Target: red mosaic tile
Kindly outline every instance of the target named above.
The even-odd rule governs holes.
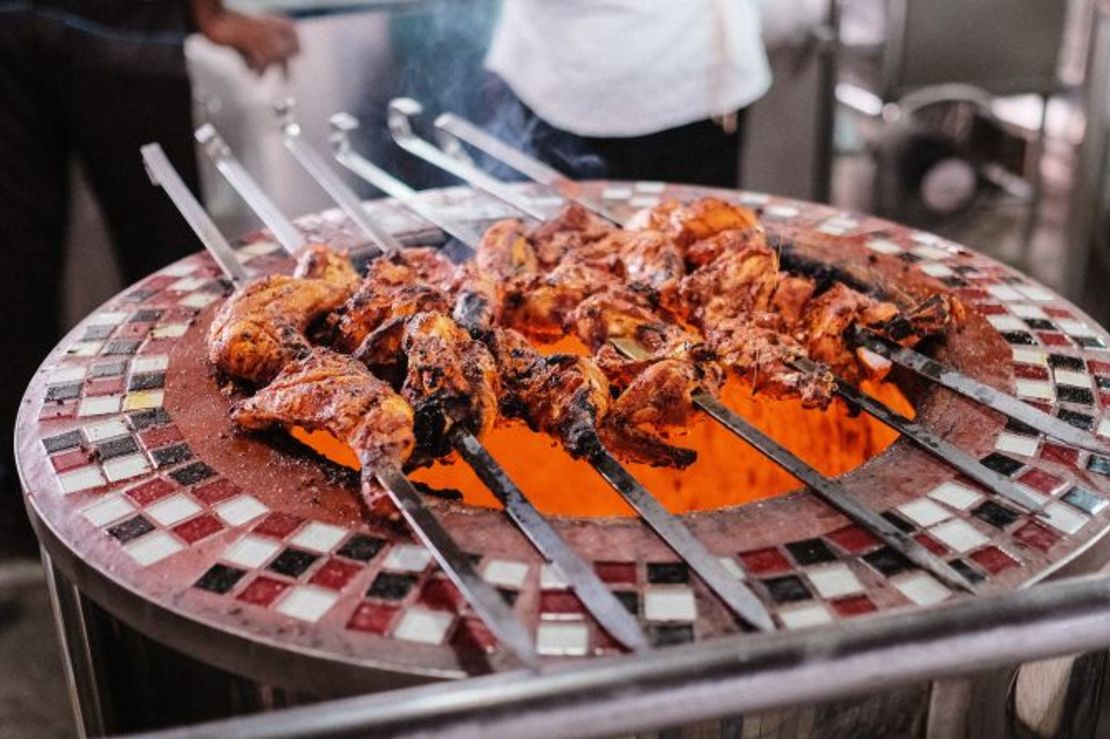
[[[782,553],[774,547],[740,553],[740,557],[745,567],[751,574],[759,575],[790,570],[791,565]]]
[[[1054,406],[1049,403],[1041,401],[1023,400],[1029,405],[1037,409],[1046,414],[1051,415]]]
[[[1078,465],[1079,454],[1078,450],[1046,441],[1042,446],[1040,457],[1043,459],[1074,467]]]
[[[69,419],[75,416],[77,404],[76,401],[58,401],[45,403],[39,413],[38,420],[43,422],[55,420]]]
[[[1104,393],[1099,393],[1099,401],[1100,407],[1107,408],[1105,407],[1110,407],[1110,394]]]
[[[476,618],[466,618],[461,621],[450,641],[455,647],[483,652],[491,652],[497,647],[497,640],[481,620]]]
[[[141,338],[146,336],[153,324],[151,323],[139,322],[141,323],[126,323],[117,330],[113,338]]]
[[[842,617],[850,617],[872,612],[876,611],[877,607],[869,597],[865,595],[858,595],[831,601],[831,605],[838,615]]]
[[[604,582],[612,584],[627,584],[634,585],[637,579],[635,563],[625,562],[594,562],[594,568],[599,578]]]
[[[312,584],[335,590],[340,590],[363,568],[352,563],[342,560],[331,558],[317,570],[310,580]]]
[[[839,547],[849,553],[858,553],[876,546],[880,543],[879,539],[861,527],[854,525],[850,525],[828,534],[825,538],[831,541]]]
[[[419,601],[428,608],[435,610],[460,611],[465,605],[465,600],[456,586],[445,578],[432,578],[425,583],[421,590]]]
[[[999,315],[1008,313],[1008,310],[1003,306],[999,304],[981,303],[976,306],[977,311],[985,315]]]
[[[1046,307],[1044,309],[1047,314],[1053,317],[1060,318],[1072,318],[1073,316],[1072,312],[1067,309],[1056,307]]]
[[[224,477],[196,487],[192,492],[195,497],[207,504],[211,505],[234,496],[241,492],[239,488]]]
[[[1097,360],[1088,360],[1087,365],[1090,372],[1095,374],[1110,375],[1110,362],[1108,362]]]
[[[175,526],[173,531],[189,544],[195,543],[224,529],[224,524],[213,514],[206,513]]]
[[[957,291],[962,300],[975,303],[988,299],[989,295],[985,290],[974,288],[962,288]]]
[[[1019,482],[1031,488],[1047,495],[1053,495],[1066,485],[1066,481],[1043,470],[1034,468],[1025,473],[1018,478]]]
[[[146,342],[143,346],[140,353],[151,354],[159,354],[171,352],[178,340],[168,338],[166,339],[152,339]]]
[[[969,554],[969,558],[981,567],[985,571],[993,575],[1011,567],[1017,566],[1018,562],[1012,557],[1000,549],[994,546],[989,546]]]
[[[1014,366],[1014,374],[1017,378],[1036,380],[1049,380],[1049,374],[1047,369],[1039,366],[1022,364],[1018,364]]]
[[[273,603],[282,593],[290,587],[289,583],[266,576],[259,576],[248,585],[235,599],[260,606],[266,607]]]
[[[179,277],[168,275],[154,275],[140,284],[143,289],[154,290],[161,290],[180,279]]]
[[[283,539],[301,526],[305,518],[282,512],[272,512],[254,528],[254,533],[277,539]]]
[[[593,649],[594,653],[605,653],[610,654],[630,651],[622,645],[608,634],[604,629],[590,629],[593,633]]]
[[[1025,546],[1045,553],[1060,539],[1059,535],[1050,529],[1034,521],[1031,521],[1011,534],[1012,538]]]
[[[1047,346],[1070,346],[1071,342],[1069,338],[1061,333],[1047,332],[1038,332],[1037,335],[1041,342],[1043,344]]]
[[[569,591],[548,591],[540,594],[540,614],[567,615],[578,615],[584,613],[584,608],[576,595]]]
[[[386,634],[399,608],[392,606],[363,602],[355,610],[347,624],[348,629],[381,635]]]
[[[153,449],[170,444],[174,442],[181,441],[184,437],[178,428],[173,425],[165,425],[148,429],[140,434],[140,439],[144,447],[148,449]]]
[[[175,484],[163,478],[157,477],[142,484],[127,490],[126,493],[131,499],[141,506],[145,506],[166,496],[173,492],[177,487]]]
[[[931,552],[938,555],[944,555],[948,552],[947,547],[926,533],[920,533],[914,537],[916,541]]]
[[[87,381],[84,387],[84,394],[87,396],[96,396],[122,393],[124,389],[124,381],[122,377],[110,377],[106,378],[91,379]]]
[[[76,448],[51,457],[50,459],[55,471],[60,473],[78,467],[86,465],[92,462],[92,455],[83,449]]]

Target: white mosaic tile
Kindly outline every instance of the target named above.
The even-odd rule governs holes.
[[[1056,398],[1053,386],[1049,383],[1044,381],[1024,379],[1018,378],[1015,382],[1015,390],[1018,396],[1032,399],[1048,401],[1052,401]]]
[[[653,207],[659,204],[660,200],[658,197],[652,196],[636,196],[631,198],[630,198],[628,202],[631,207],[638,208],[648,208]]]
[[[57,368],[50,374],[48,381],[48,385],[65,384],[76,382],[84,379],[87,373],[87,368],[84,364]]]
[[[1009,285],[998,284],[1000,285],[990,285],[986,286],[986,291],[997,300],[1004,301],[1017,301],[1022,300],[1023,295]]]
[[[1055,296],[1049,291],[1039,286],[1033,285],[1022,285],[1015,288],[1028,299],[1037,302],[1048,302],[1054,300]]]
[[[185,548],[182,542],[170,534],[164,531],[154,531],[122,547],[140,566],[148,566],[164,559],[180,551]]]
[[[58,475],[58,483],[64,495],[98,487],[108,483],[97,466],[88,466],[69,471]]]
[[[952,519],[929,529],[929,533],[935,538],[957,552],[963,553],[979,547],[987,543],[989,539],[970,524],[960,519]]]
[[[1058,502],[1053,502],[1043,507],[1044,516],[1041,517],[1043,522],[1066,534],[1073,534],[1078,531],[1088,522],[1089,518],[1070,507]]]
[[[89,424],[84,427],[84,433],[87,439],[91,442],[99,442],[124,436],[129,434],[129,430],[126,424],[122,420],[115,419],[113,420]]]
[[[589,629],[585,623],[562,622],[546,622],[538,624],[536,650],[542,656],[583,656],[587,653],[589,645]]]
[[[692,621],[696,619],[697,615],[696,603],[693,591],[689,587],[683,586],[666,587],[662,586],[648,588],[644,596],[644,617],[651,621]]]
[[[977,491],[955,482],[948,481],[929,492],[928,496],[958,510],[966,511],[982,499],[983,495]]]
[[[953,276],[956,272],[943,263],[925,263],[921,268],[922,272],[932,277],[939,278],[943,278]]]
[[[444,611],[434,611],[421,608],[409,608],[404,613],[396,627],[393,634],[394,638],[426,644],[439,644],[443,642],[454,620],[454,614]]]
[[[523,587],[529,566],[525,563],[503,560],[490,560],[485,565],[482,571],[483,578],[492,584],[501,587],[519,589]]]
[[[1058,368],[1054,370],[1054,378],[1057,384],[1059,384],[1089,389],[1091,386],[1091,376],[1083,372],[1072,371]]]
[[[228,562],[250,569],[258,568],[279,551],[280,544],[270,539],[252,535],[247,535],[230,546],[221,557]]]
[[[820,604],[811,604],[780,611],[779,616],[787,629],[799,629],[831,623],[833,619],[826,607]]]
[[[1094,337],[1097,335],[1088,324],[1072,319],[1060,318],[1056,320],[1056,325],[1065,333],[1071,336]]]
[[[951,512],[927,498],[920,498],[899,506],[898,510],[921,527],[927,527],[952,517]]]
[[[291,589],[283,599],[276,605],[275,610],[285,615],[310,623],[316,623],[335,603],[339,597],[337,593],[323,588],[312,586],[298,586]]]
[[[903,251],[902,247],[896,243],[885,239],[871,239],[866,244],[869,249],[878,253],[885,254],[897,254]]]
[[[1012,353],[1014,362],[1024,364],[1028,364],[1048,367],[1047,353],[1041,350],[1023,346],[1012,346]]]
[[[123,408],[127,411],[142,410],[162,407],[164,402],[164,391],[160,389],[153,389],[134,392],[127,394],[124,399]]]
[[[191,293],[191,294],[179,301],[179,304],[188,307],[202,309],[219,299],[220,296],[214,293],[202,292]]]
[[[144,513],[163,526],[171,526],[200,512],[202,508],[185,494],[177,494],[158,501],[144,509]]]
[[[602,190],[601,197],[607,200],[626,200],[632,197],[633,191],[629,188],[619,187],[610,187]]]
[[[1023,331],[1027,330],[1026,324],[1021,320],[1015,316],[1004,314],[992,315],[987,316],[987,320],[996,330],[1005,332],[1008,331]]]
[[[120,412],[121,400],[119,396],[110,396],[102,396],[86,398],[82,399],[78,405],[77,414],[80,417],[86,417],[116,413]]]
[[[568,590],[569,584],[562,572],[556,565],[546,563],[541,566],[540,581],[542,590]]]
[[[826,222],[817,227],[816,231],[827,235],[840,236],[849,232],[850,230],[831,222]]]
[[[941,248],[924,245],[919,245],[912,248],[911,252],[923,259],[932,260],[943,260],[951,257],[953,255],[948,251]]]
[[[758,206],[763,205],[770,201],[771,196],[765,193],[747,192],[741,192],[738,196],[738,202],[744,205],[751,206]]]
[[[1097,429],[1097,433],[1099,436],[1110,437],[1110,416],[1106,416],[1100,421]]]
[[[634,184],[635,190],[645,193],[661,194],[666,189],[666,183],[658,181],[639,181]]]
[[[1039,439],[1036,437],[1030,437],[1004,432],[999,435],[995,443],[995,449],[1001,452],[1029,457],[1034,457],[1039,447]]]
[[[111,459],[103,463],[104,472],[110,481],[114,482],[134,478],[150,470],[150,465],[144,455],[136,453]]]
[[[88,341],[86,342],[73,342],[66,350],[66,354],[70,356],[79,357],[91,357],[97,355],[103,346],[103,342]]]
[[[915,573],[893,581],[894,587],[912,602],[918,605],[929,605],[940,602],[948,598],[951,593],[945,586],[930,576],[923,573]]]
[[[87,321],[87,326],[115,326],[121,324],[129,317],[129,313],[120,311],[104,311],[93,314]]]
[[[167,286],[166,290],[178,292],[191,292],[205,285],[209,281],[207,278],[193,277],[184,277]]]
[[[129,499],[121,495],[113,495],[99,500],[95,503],[82,509],[81,513],[89,522],[98,527],[102,527],[115,522],[131,514],[137,508]]]
[[[1048,316],[1043,309],[1036,305],[1025,303],[1014,303],[1009,306],[1012,313],[1022,318],[1029,319],[1036,319],[1047,320]]]
[[[131,363],[131,369],[133,373],[141,373],[162,371],[168,368],[168,355],[141,355],[135,357]]]
[[[240,495],[218,504],[215,509],[216,514],[230,525],[235,526],[244,524],[268,512],[268,507],[255,498],[249,495]]]
[[[162,324],[154,327],[150,333],[150,337],[154,339],[162,339],[179,338],[185,335],[188,329],[188,324],[184,323],[176,323],[172,324]]]
[[[857,593],[863,591],[864,587],[857,577],[846,564],[835,564],[828,566],[810,569],[806,571],[806,575],[823,598],[830,599]]]
[[[291,539],[291,543],[309,550],[321,553],[326,553],[334,547],[345,537],[348,532],[345,528],[312,520],[295,536]]]
[[[432,554],[423,546],[412,544],[399,544],[390,549],[383,563],[383,568],[398,571],[419,573],[424,571],[432,561]]]
[[[772,205],[765,208],[763,212],[764,216],[775,218],[780,218],[784,219],[797,217],[800,212],[798,208],[792,206],[782,205]]]
[[[911,231],[910,236],[911,240],[918,244],[922,244],[926,245],[939,243],[941,239],[938,235],[923,231]]]
[[[196,271],[196,267],[190,262],[179,262],[168,266],[159,271],[161,275],[177,277],[184,277],[190,275]]]

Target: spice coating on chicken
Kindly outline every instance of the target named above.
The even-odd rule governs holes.
[[[724,251],[716,259],[687,276],[682,282],[681,293],[688,316],[697,324],[706,327],[718,321],[753,312],[768,312],[780,278],[778,254],[763,243],[754,243],[739,251]]]
[[[824,363],[849,382],[856,383],[861,379],[868,366],[858,363],[856,351],[847,335],[850,328],[855,325],[883,324],[900,316],[897,306],[892,304],[875,300],[841,283],[837,283],[809,302],[798,328],[804,331],[806,338],[806,348],[811,359]]]
[[[514,328],[540,341],[553,341],[564,335],[572,322],[572,317],[577,306],[590,296],[619,284],[610,273],[582,263],[567,262],[559,265],[549,272],[515,280],[505,289],[498,322],[502,326]]]
[[[345,288],[322,279],[300,279],[280,274],[253,281],[236,291],[218,310],[209,329],[208,341],[209,359],[217,369],[231,377],[253,383],[266,383],[275,377],[286,364],[308,352],[311,348],[305,334],[311,324],[342,305],[350,292]]]
[[[298,259],[292,277],[306,279],[321,279],[353,292],[359,285],[361,278],[352,266],[347,251],[337,252],[324,245],[313,244],[306,247]]]
[[[541,267],[549,269],[566,260],[591,262],[597,257],[604,259],[603,252],[595,250],[590,246],[618,229],[576,202],[567,205],[554,217],[540,224],[528,232],[527,236],[535,251]]]
[[[728,230],[746,230],[759,227],[759,222],[755,213],[749,209],[710,197],[698,199],[686,204],[673,200],[668,200],[652,208],[637,212],[627,224],[629,230],[651,229],[663,232],[684,248],[694,243]]]
[[[513,218],[495,222],[483,235],[472,261],[461,269],[453,315],[457,321],[470,330],[486,331],[497,321],[507,285],[516,280],[538,274],[540,269],[536,253],[526,237],[523,223]]]

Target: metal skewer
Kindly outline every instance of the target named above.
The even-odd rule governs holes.
[[[952,567],[881,516],[857,501],[841,483],[824,476],[810,465],[779,444],[722,403],[719,399],[703,390],[693,394],[694,404],[746,442],[812,489],[815,494],[858,524],[868,529],[909,560],[951,586],[970,592],[974,592],[969,582]],[[628,356],[639,359],[647,358],[651,355],[634,342],[624,339],[612,339],[611,343]]]
[[[463,141],[538,183],[552,190],[567,200],[578,204],[616,225],[625,226],[625,221],[603,205],[580,194],[581,188],[577,182],[537,159],[507,144],[464,118],[452,113],[444,113],[437,117],[434,123],[439,144],[447,152],[456,151],[466,155],[462,145]]]
[[[263,191],[234,155],[212,124],[204,124],[195,131],[196,140],[234,190],[244,199],[288,254],[294,254],[307,244],[304,234],[289,220]]]
[[[369,236],[373,243],[387,255],[393,254],[404,247],[389,231],[382,228],[369,217],[361,200],[358,196],[305,140],[300,126],[293,118],[293,99],[287,99],[274,108],[281,121],[284,145],[311,176],[337,203],[353,222]]]
[[[855,340],[870,350],[928,380],[932,381],[1061,441],[1082,449],[1101,454],[1107,454],[1110,449],[1092,434],[1045,413],[1009,394],[999,391],[922,354],[894,343],[869,330],[859,328],[855,333]]]
[[[475,571],[469,558],[426,506],[419,493],[399,470],[388,465],[377,464],[372,467],[363,464],[361,493],[369,506],[370,502],[369,480],[374,477],[382,485],[410,527],[431,553],[443,570],[503,645],[530,669],[539,670],[540,662],[525,628],[514,616],[498,592]],[[200,205],[187,190],[158,144],[143,146],[142,153],[148,169],[156,183],[162,185],[207,248],[214,247],[213,255],[222,266],[221,250],[230,247]],[[231,258],[239,269],[227,271],[228,278],[239,283],[246,277],[232,252]]]

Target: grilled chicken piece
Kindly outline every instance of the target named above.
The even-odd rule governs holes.
[[[417,281],[436,287],[447,290],[453,282],[458,269],[457,265],[441,253],[438,249],[429,247],[403,248],[389,260],[395,264],[400,264],[409,269]]]
[[[792,330],[800,321],[808,302],[812,297],[816,289],[816,282],[811,278],[805,276],[780,273],[780,277],[771,299],[771,310],[779,316],[781,324],[788,330]]]
[[[444,313],[422,312],[390,319],[369,335],[353,355],[380,375],[391,379],[415,411],[415,431],[420,450],[437,458],[450,450],[452,431],[461,426],[480,436],[490,429],[495,422],[501,387],[497,366],[488,349]]]
[[[631,287],[649,289],[655,292],[664,305],[671,305],[677,296],[680,283],[685,274],[685,268],[682,251],[675,242],[661,231],[653,230],[615,231],[594,245],[596,252],[615,255],[620,260],[621,272],[626,283]]]
[[[534,248],[540,265],[549,270],[566,259],[577,261],[591,262],[599,254],[589,246],[618,230],[618,229],[577,203],[569,203],[558,215],[540,224],[528,233],[528,238]]]
[[[562,263],[546,274],[538,274],[513,280],[504,291],[498,322],[501,326],[514,328],[540,341],[553,341],[563,336],[572,322],[572,317],[577,306],[590,296],[619,284],[612,274],[584,263],[570,261]]]
[[[471,331],[488,331],[497,320],[507,285],[517,280],[538,274],[540,267],[535,251],[525,235],[524,225],[519,220],[507,219],[495,223],[484,233],[473,260],[464,267],[458,280],[454,318]]]
[[[234,423],[246,430],[259,431],[278,426],[298,426],[310,431],[325,430],[354,450],[363,466],[389,465],[399,469],[408,459],[415,445],[413,408],[384,382],[376,378],[356,359],[322,348],[315,348],[305,356],[286,365],[270,384],[251,397],[234,405],[230,414]],[[391,518],[396,517],[396,512],[384,491],[376,487],[369,491],[367,504],[372,514]]]
[[[347,298],[349,291],[344,287],[323,279],[300,279],[280,274],[252,281],[236,291],[218,310],[209,329],[208,342],[209,360],[221,371],[231,377],[257,384],[269,382],[291,361],[307,353],[311,348],[305,334],[311,324],[339,307]]]
[[[703,239],[694,242],[685,249],[684,256],[688,269],[692,270],[706,265],[713,261],[726,252],[739,252],[750,246],[766,246],[766,238],[764,232],[758,226],[742,230],[734,229],[725,230]]]
[[[683,248],[727,230],[746,230],[759,227],[759,222],[755,213],[749,209],[714,198],[702,198],[686,204],[673,200],[667,200],[652,208],[638,212],[627,224],[628,230],[639,230],[648,229],[661,231]]]
[[[359,285],[361,278],[352,266],[347,251],[337,252],[325,245],[313,244],[306,247],[298,259],[293,275],[297,278],[321,279],[353,292]]]
[[[780,278],[778,254],[763,243],[755,243],[739,251],[724,251],[718,258],[687,276],[682,282],[681,293],[687,315],[694,322],[704,328],[717,322],[747,313],[769,311]]]
[[[894,304],[875,300],[841,283],[836,283],[826,291],[809,302],[799,325],[799,330],[804,331],[809,356],[816,361],[825,363],[836,373],[851,383],[857,383],[867,375],[871,364],[859,362],[856,348],[849,343],[848,331],[856,324],[864,325],[885,324],[900,317],[898,309]]]

